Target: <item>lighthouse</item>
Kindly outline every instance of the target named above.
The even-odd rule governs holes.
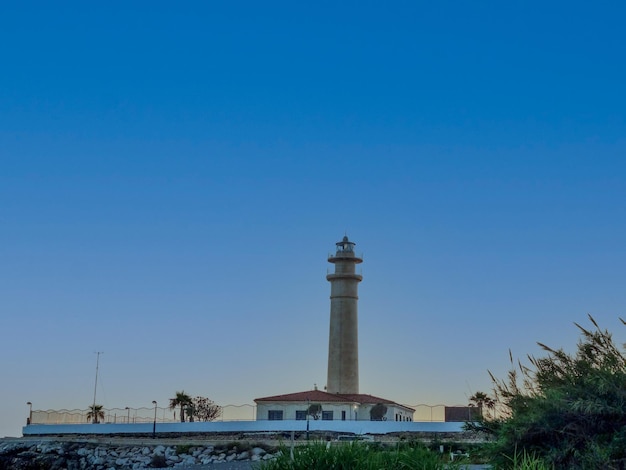
[[[341,241],[336,243],[336,253],[329,256],[328,261],[335,265],[334,273],[328,274],[327,279],[331,284],[330,307],[330,324],[327,387],[327,392],[333,394],[359,394],[358,345],[358,285],[362,280],[362,276],[356,273],[356,264],[362,263],[362,259],[356,256],[354,250],[355,243],[351,242],[345,235]]]
[[[412,421],[415,411],[411,408],[377,396],[359,393],[358,340],[358,285],[362,280],[362,276],[356,273],[356,265],[362,263],[362,257],[355,256],[354,244],[345,235],[342,240],[336,243],[336,253],[328,256],[328,261],[334,265],[334,273],[327,274],[327,279],[331,284],[330,326],[327,380],[326,391],[318,390],[316,386],[311,390],[265,397],[254,399],[257,406],[257,420],[307,420],[307,430],[311,407],[315,404],[322,420],[367,420]],[[372,410],[382,404],[387,411],[384,416],[375,415]],[[336,429],[331,427],[323,429]]]

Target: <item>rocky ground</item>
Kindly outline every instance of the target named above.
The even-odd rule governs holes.
[[[262,463],[277,456],[281,445],[289,445],[292,439],[295,445],[306,444],[306,435],[302,433],[293,435],[280,434],[246,435],[213,435],[162,437],[153,440],[150,436],[138,437],[112,436],[87,437],[83,436],[28,437],[0,439],[0,470],[10,469],[21,470],[41,469],[62,470],[82,470],[86,469],[105,470],[136,470],[148,468],[198,470],[202,469],[225,470],[247,470],[260,468]],[[482,441],[482,437],[469,433],[447,435],[440,433],[435,436],[429,433],[416,433],[409,435],[400,434],[375,436],[376,441],[389,443],[415,439],[427,442],[437,441],[472,442]],[[311,435],[311,439],[337,441],[337,435],[323,433]]]
[[[182,467],[186,469],[219,467],[224,470],[245,470],[253,468],[252,464],[273,458],[278,450],[271,448],[265,448],[240,442],[228,444],[212,445],[191,445],[185,444],[171,445],[155,444],[151,445],[113,444],[82,442],[66,442],[38,441],[16,439],[0,442],[0,469],[28,470],[45,468],[53,470],[81,470],[85,469],[106,470],[112,469],[135,470],[147,468],[163,468]]]

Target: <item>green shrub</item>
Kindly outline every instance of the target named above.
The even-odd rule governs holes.
[[[188,454],[192,446],[188,444],[184,444],[186,445],[177,445],[175,451],[176,455],[187,454]]]
[[[150,465],[150,467],[155,468],[160,468],[167,467],[167,461],[164,455],[154,455],[151,460]]]
[[[582,334],[574,356],[538,343],[548,356],[541,358],[529,357],[530,366],[519,364],[510,371],[506,380],[494,379],[496,400],[502,406],[506,417],[483,421],[474,427],[494,434],[494,443],[487,448],[490,460],[500,468],[512,468],[520,452],[528,459],[536,458],[551,467],[573,469],[617,468],[626,457],[626,356],[614,345],[610,332],[600,330],[594,319],[589,316],[596,330],[588,330],[576,324]]]

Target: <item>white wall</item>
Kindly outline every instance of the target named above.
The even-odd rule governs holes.
[[[263,402],[257,404],[257,420],[268,420],[268,410],[283,410],[283,420],[296,420],[296,411],[306,411],[309,406],[305,403],[292,403],[288,402],[278,403],[267,403]],[[322,411],[333,411],[333,420],[342,420],[342,411],[346,412],[346,421],[355,420],[355,413],[352,404],[332,403],[323,403],[319,403],[322,407]],[[366,417],[361,414],[361,410],[357,408],[357,420],[365,419],[369,420],[369,410]],[[313,417],[309,419],[313,422]],[[317,404],[319,402],[311,402],[313,403]],[[321,421],[321,413],[319,418]]]
[[[310,431],[326,431],[362,434],[384,434],[392,432],[461,432],[464,423],[458,422],[407,422],[385,421],[336,421],[309,420],[309,427]],[[188,423],[156,423],[156,433],[240,432],[275,432],[306,431],[306,421],[287,420],[279,421],[263,421],[200,422]],[[24,436],[54,434],[151,434],[154,426],[150,423],[139,424],[86,424],[32,425],[23,427],[22,431]]]
[[[346,421],[355,421],[355,415],[357,420],[361,420],[370,421],[370,411],[374,404],[368,404],[358,405],[355,410],[354,405],[350,403],[320,403],[323,411],[333,411],[333,420],[342,420],[342,410],[346,413]],[[257,404],[257,420],[268,420],[268,410],[283,410],[283,420],[296,420],[296,411],[305,411],[309,406],[305,403],[280,402],[272,403],[262,402]],[[413,421],[413,412],[401,407],[390,404],[386,404],[387,408],[386,416],[386,421],[396,421],[396,413],[402,416],[401,421]]]

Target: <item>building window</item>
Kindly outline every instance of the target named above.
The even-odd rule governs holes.
[[[345,421],[346,419],[346,412],[345,410],[341,410],[343,411],[340,413],[342,413],[341,417],[342,421]]]
[[[333,411],[322,411],[322,420],[333,420]]]
[[[268,410],[268,420],[283,420],[283,410]]]
[[[305,410],[296,410],[296,420],[306,420],[307,415],[307,411]]]

